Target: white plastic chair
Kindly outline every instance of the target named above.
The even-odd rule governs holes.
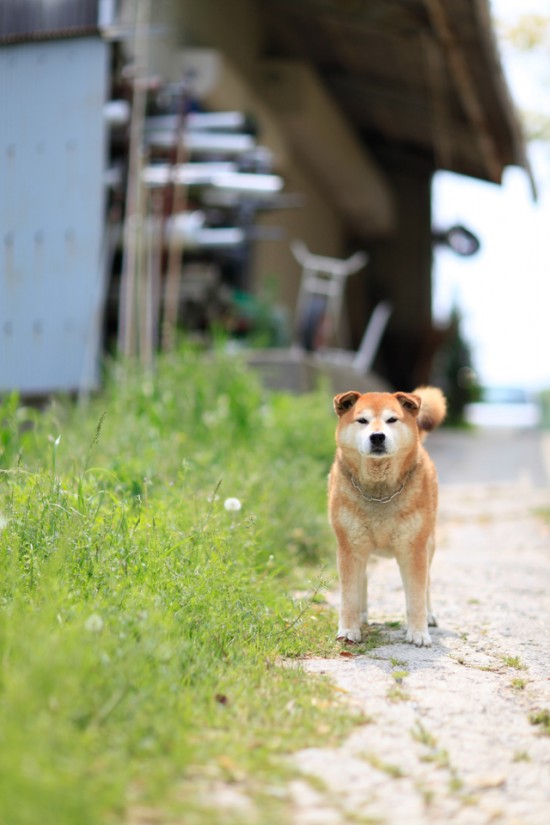
[[[310,252],[305,244],[298,239],[291,242],[291,251],[302,267],[302,273],[297,303],[294,342],[308,350],[317,349],[313,342],[315,331],[325,319],[330,321],[332,337],[338,338],[346,279],[359,270],[369,261],[366,252],[358,251],[346,260],[317,255]]]
[[[370,317],[357,352],[333,348],[321,348],[316,353],[318,357],[334,366],[350,367],[359,374],[364,375],[370,371],[377,354],[383,334],[393,310],[392,304],[387,301],[380,301],[375,307]]]

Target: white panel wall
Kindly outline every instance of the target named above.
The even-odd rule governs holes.
[[[103,284],[102,260],[105,148],[103,113],[107,82],[107,46],[97,37],[0,46],[0,393],[14,388],[25,394],[41,394],[56,390],[70,391],[89,388],[96,383]]]

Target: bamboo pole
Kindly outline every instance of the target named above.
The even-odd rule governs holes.
[[[119,307],[118,347],[120,353],[126,356],[136,355],[138,348],[138,312],[139,290],[138,273],[140,268],[142,229],[143,231],[143,203],[141,186],[143,127],[146,104],[146,82],[148,59],[148,34],[151,0],[136,0],[136,15],[134,41],[134,69],[130,131],[128,175],[126,197],[126,211],[124,231],[124,245]]]
[[[186,156],[184,141],[185,113],[186,98],[185,89],[183,89],[180,110],[176,132],[176,148],[173,154],[170,173],[171,185],[171,204],[172,230],[168,237],[168,257],[163,306],[162,347],[164,351],[174,350],[176,338],[181,270],[181,264],[184,246],[182,234],[175,232],[174,219],[177,214],[184,211],[186,204],[186,188],[177,182],[177,172],[180,165],[184,163]]]

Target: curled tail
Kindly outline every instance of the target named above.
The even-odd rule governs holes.
[[[423,386],[414,390],[414,395],[419,396],[422,400],[420,411],[417,417],[417,423],[423,437],[429,432],[441,424],[446,415],[447,409],[446,399],[441,390],[435,387],[427,386]]]

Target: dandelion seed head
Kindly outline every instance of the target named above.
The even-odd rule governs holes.
[[[87,631],[91,633],[99,633],[103,630],[104,624],[102,617],[99,614],[95,613],[90,615],[86,621],[84,626]]]
[[[240,500],[234,497],[229,497],[224,502],[224,507],[226,511],[232,512],[236,512],[241,510],[242,506]]]

